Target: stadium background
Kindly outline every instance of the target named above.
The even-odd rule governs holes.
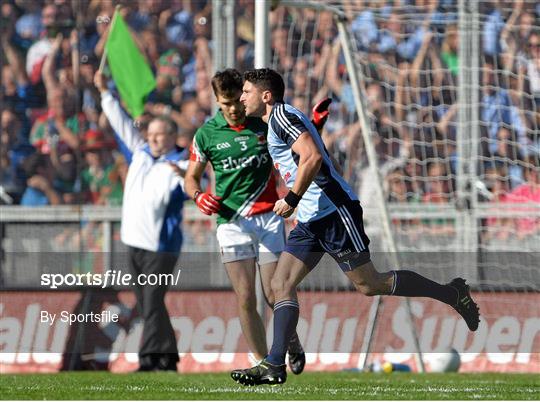
[[[464,371],[540,371],[538,332],[539,328],[540,174],[538,159],[540,150],[540,10],[535,1],[349,1],[316,3],[334,7],[345,14],[355,63],[361,78],[370,140],[375,147],[381,184],[370,166],[335,20],[331,12],[276,4],[270,15],[270,64],[287,79],[287,101],[305,112],[325,95],[335,99],[323,137],[328,148],[342,164],[345,178],[355,187],[365,208],[366,230],[372,239],[374,258],[384,267],[394,260],[381,253],[390,247],[383,232],[376,186],[383,186],[395,246],[401,263],[443,282],[461,274],[474,285],[484,320],[479,332],[469,336],[461,322],[444,307],[421,299],[411,304],[421,348],[429,362],[429,352],[450,344],[462,352]],[[119,240],[121,189],[127,164],[99,107],[99,97],[91,82],[103,50],[106,26],[117,1],[3,1],[2,2],[2,110],[0,219],[2,236],[0,312],[2,372],[105,368],[120,372],[134,368],[140,327],[133,311],[134,300],[128,289],[66,289],[51,291],[40,286],[41,273],[83,273],[126,268],[124,247]],[[213,112],[210,80],[213,70],[233,63],[241,70],[253,67],[255,55],[255,3],[251,1],[174,1],[142,0],[124,3],[123,13],[156,75],[158,88],[150,97],[141,128],[152,114],[170,114],[179,126],[178,145],[188,146],[197,127]],[[239,340],[234,298],[218,255],[213,221],[188,204],[185,209],[181,285],[169,294],[167,301],[183,355],[181,371],[216,371],[247,363],[245,344]],[[337,369],[358,366],[373,301],[351,291],[345,277],[326,261],[301,286],[302,319],[298,328],[309,353],[308,369]],[[414,364],[405,306],[392,299],[382,304],[370,356]],[[90,311],[110,309],[123,314],[122,326],[71,327],[38,323],[40,309]],[[43,185],[44,180],[56,191],[44,207],[28,188]],[[36,163],[45,165],[36,178]],[[54,46],[57,33],[64,35]]]

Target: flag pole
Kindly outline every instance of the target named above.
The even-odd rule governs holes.
[[[100,63],[98,70],[101,74],[102,73],[105,66],[107,59],[107,48],[108,47],[104,46],[104,50],[101,58]],[[115,8],[115,12],[112,20],[108,30],[107,29],[106,35],[108,35],[116,19],[117,14],[119,13],[122,6],[118,4]]]
[[[105,66],[106,62],[106,57],[107,51],[105,47],[104,49],[100,63],[98,70],[101,73],[103,73],[103,70]]]

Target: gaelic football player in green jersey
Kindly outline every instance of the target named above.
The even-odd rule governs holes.
[[[270,284],[280,254],[285,246],[285,231],[283,218],[273,214],[273,207],[278,198],[272,167],[272,162],[266,146],[267,125],[259,118],[246,117],[244,107],[239,100],[242,93],[243,81],[241,74],[232,68],[216,73],[212,80],[212,86],[220,111],[196,132],[192,146],[189,166],[185,176],[185,192],[195,200],[199,210],[208,215],[217,214],[217,236],[223,261],[237,297],[241,326],[248,345],[257,359],[262,360],[268,353],[264,325],[256,309],[255,282],[255,269],[258,262],[265,296],[271,307],[274,301]],[[289,364],[293,373],[298,374],[302,372],[305,364],[305,355],[297,336],[294,335],[289,346]],[[208,162],[213,166],[216,182],[216,194],[202,191],[200,184],[202,175]],[[319,130],[327,120],[330,98],[317,103],[313,110],[313,122]]]
[[[189,166],[185,176],[185,192],[194,199],[199,209],[207,215],[217,214],[217,237],[223,261],[237,298],[241,326],[248,345],[257,360],[262,360],[268,353],[264,324],[256,309],[255,270],[258,262],[264,293],[269,304],[273,304],[270,282],[280,254],[285,246],[285,233],[284,220],[273,212],[274,205],[278,198],[271,159],[266,146],[267,125],[259,118],[246,117],[244,107],[239,100],[242,93],[243,80],[241,74],[232,68],[216,73],[212,80],[212,87],[220,110],[196,132],[192,145]],[[298,374],[302,372],[305,364],[305,355],[296,334],[289,345],[289,364],[292,372]],[[200,180],[207,164],[211,163],[215,176],[215,194],[201,191]]]

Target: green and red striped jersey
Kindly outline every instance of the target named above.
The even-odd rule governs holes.
[[[274,174],[272,170],[272,160],[268,152],[266,143],[267,125],[259,118],[247,117],[243,125],[239,126],[230,126],[220,110],[215,116],[198,129],[193,140],[190,159],[194,161],[211,163],[215,174],[216,186],[216,195],[222,197],[221,204],[221,209],[218,214],[217,224],[225,223],[242,216],[249,216],[272,211],[275,203],[278,199]]]

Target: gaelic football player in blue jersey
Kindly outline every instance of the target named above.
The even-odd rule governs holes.
[[[457,278],[446,284],[439,284],[411,271],[405,270],[394,270],[387,272],[378,272],[371,261],[369,249],[369,238],[364,232],[361,207],[358,198],[346,181],[335,170],[317,130],[306,116],[295,108],[283,102],[285,86],[282,77],[273,70],[267,68],[248,71],[244,74],[243,92],[240,100],[245,106],[247,116],[261,117],[268,125],[267,143],[269,152],[285,183],[290,190],[286,196],[275,203],[274,213],[287,219],[296,210],[297,225],[289,234],[285,251],[281,254],[271,284],[275,299],[274,310],[274,333],[273,342],[269,355],[260,363],[252,368],[232,371],[231,375],[234,380],[244,385],[281,384],[286,381],[285,357],[290,338],[295,331],[299,316],[296,287],[317,264],[325,253],[329,253],[358,290],[367,296],[384,295],[433,298],[452,306],[465,320],[470,330],[475,331],[479,323],[479,311],[470,294],[469,287],[462,278]]]

